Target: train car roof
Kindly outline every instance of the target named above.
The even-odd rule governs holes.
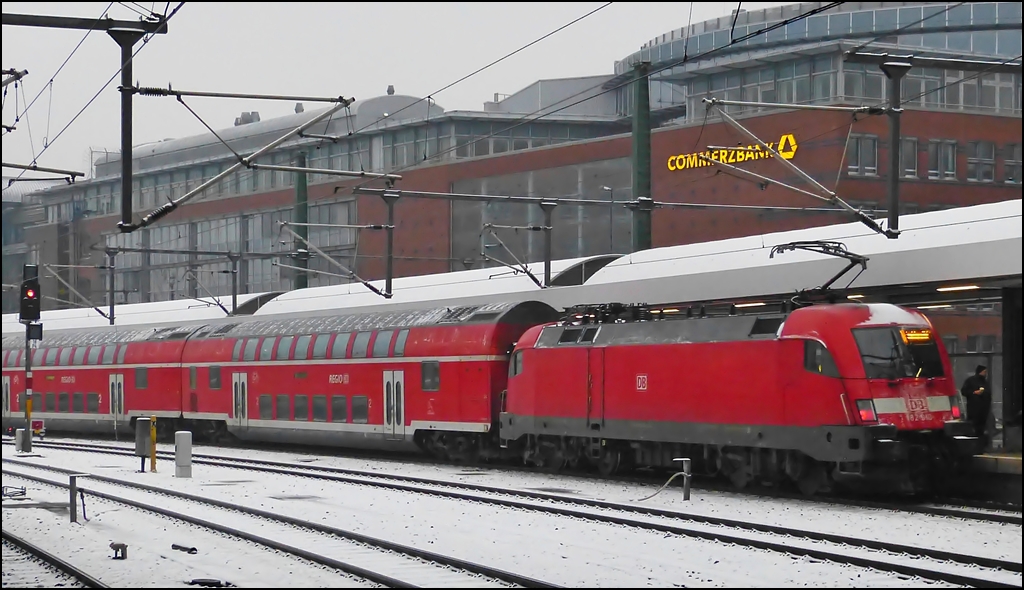
[[[119,305],[115,306],[115,325],[121,327],[162,324],[180,324],[184,322],[199,322],[206,320],[225,317],[225,313],[215,302],[208,298],[202,298]],[[109,320],[90,307],[42,311],[40,315],[46,333],[57,330],[95,328],[109,326]],[[10,334],[24,334],[25,328],[19,321],[19,314],[2,314],[2,333],[5,337]],[[238,294],[238,306],[242,308],[274,293]],[[230,307],[230,297],[219,297],[221,304]],[[100,310],[107,312],[107,308],[100,306]]]
[[[558,315],[553,309],[540,302],[528,301],[524,302],[503,302],[473,306],[441,307],[422,310],[404,310],[352,313],[307,317],[232,318],[202,323],[192,323],[181,325],[136,325],[128,327],[116,326],[62,330],[50,333],[44,340],[42,348],[70,346],[84,346],[141,341],[166,340],[179,340],[191,337],[204,338],[230,338],[351,332],[454,324],[510,322],[519,323],[539,323],[551,320]],[[4,350],[19,349],[25,344],[21,334],[4,334],[2,342]]]

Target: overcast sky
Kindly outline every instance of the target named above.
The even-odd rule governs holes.
[[[394,2],[336,3],[201,3],[187,3],[169,23],[168,34],[157,36],[139,52],[134,64],[135,80],[146,86],[167,86],[188,90],[369,98],[384,94],[389,83],[400,94],[424,96],[605,4],[601,2],[475,3]],[[3,161],[27,164],[51,142],[38,159],[38,165],[89,172],[89,148],[118,150],[120,138],[119,76],[60,137],[56,136],[119,69],[118,46],[103,32],[90,33],[72,56],[85,31],[3,26],[3,67],[30,71],[16,92],[14,83],[5,88],[2,123],[10,126],[27,103],[44,91],[13,133],[3,133]],[[614,61],[622,59],[654,37],[686,25],[690,18],[691,2],[615,2],[583,20],[434,97],[446,109],[478,110],[497,93],[510,94],[540,79],[612,73]],[[135,97],[134,144],[204,133],[203,125],[172,98]],[[137,20],[131,5],[163,12],[165,3],[49,2],[3,2],[3,13],[98,17],[106,10],[113,19]],[[292,102],[193,98],[188,103],[215,129],[229,127],[241,111],[259,111],[263,119],[294,112]],[[692,22],[729,14],[737,5],[733,2],[692,3]],[[743,9],[754,10],[787,2],[743,2]],[[69,62],[54,78],[54,73],[71,54]]]

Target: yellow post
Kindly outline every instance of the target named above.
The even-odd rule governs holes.
[[[150,452],[150,472],[156,472],[156,449],[157,439],[156,416],[151,416],[150,421],[150,435],[151,439]]]

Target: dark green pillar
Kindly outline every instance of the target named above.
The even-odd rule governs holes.
[[[293,215],[293,222],[300,225],[295,225],[295,231],[302,239],[308,239],[308,227],[304,224],[308,223],[308,202],[307,179],[306,172],[296,172],[295,184],[296,200]],[[296,266],[304,270],[296,271],[295,288],[300,289],[308,287],[308,272],[304,269],[308,269],[309,246],[300,240],[295,243],[296,251]],[[306,167],[306,158],[304,152],[299,152],[296,157],[296,167]]]
[[[631,208],[633,224],[632,237],[632,248],[634,252],[652,248],[652,213],[654,204],[651,195],[651,131],[649,83],[648,78],[650,63],[642,62],[634,65],[634,80],[632,165],[632,188],[634,203]]]

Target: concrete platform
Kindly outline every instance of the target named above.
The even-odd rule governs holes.
[[[997,453],[993,452],[976,456],[972,459],[970,470],[976,472],[1022,476],[1022,460],[1021,453]]]

